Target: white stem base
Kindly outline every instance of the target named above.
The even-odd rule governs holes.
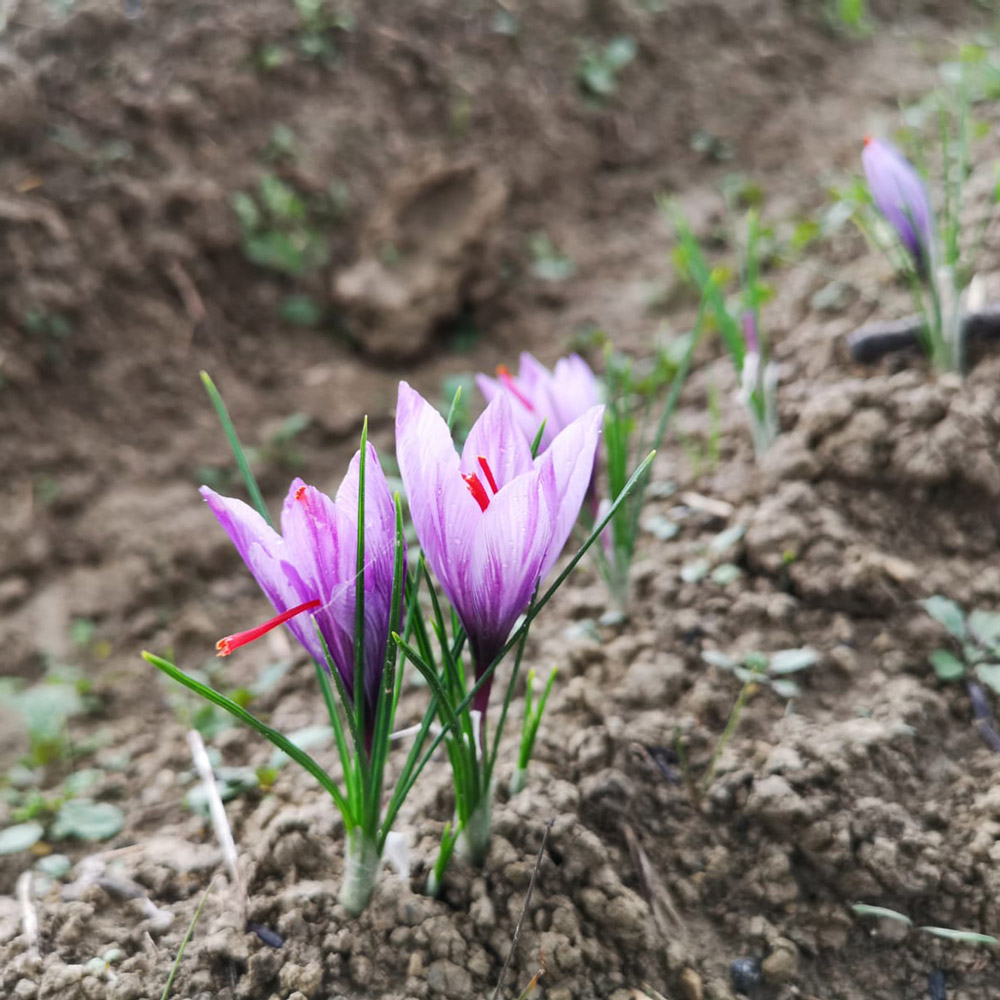
[[[378,854],[376,845],[363,834],[359,828],[348,833],[344,862],[344,876],[338,900],[352,916],[357,916],[365,909],[372,895],[381,867],[381,859]]]
[[[488,853],[491,829],[492,787],[486,792],[469,817],[459,834],[456,849],[460,855],[478,867],[482,867]]]

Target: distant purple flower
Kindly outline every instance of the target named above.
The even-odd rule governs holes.
[[[515,418],[529,442],[533,441],[544,419],[545,425],[539,451],[544,451],[562,430],[592,407],[601,403],[597,378],[584,360],[577,353],[558,359],[552,372],[540,363],[529,352],[522,352],[520,360],[520,371],[516,377],[504,366],[498,366],[496,379],[481,374],[476,377],[477,385],[488,403],[501,391],[509,396]]]
[[[934,228],[932,211],[924,184],[914,167],[890,143],[868,137],[865,141],[862,161],[872,199],[880,213],[885,217],[913,258],[918,272],[923,276],[928,275],[933,255]]]
[[[572,530],[590,482],[604,409],[595,405],[561,431],[542,455],[532,460],[529,443],[516,420],[508,393],[497,393],[471,431],[459,457],[444,419],[413,388],[401,381],[396,418],[397,457],[415,529],[424,554],[467,632],[478,679],[500,652],[518,616],[526,610],[537,586],[552,568]],[[489,681],[478,691],[472,707],[485,714],[490,688]]]
[[[317,623],[347,691],[353,697],[358,484],[360,451],[353,458],[335,500],[299,479],[293,480],[283,506],[280,534],[270,527],[256,510],[237,499],[223,497],[204,485],[200,492],[279,615],[263,625],[223,639],[217,645],[223,656],[284,622],[313,658],[323,665],[327,662],[316,628]],[[365,694],[369,719],[373,717],[387,646],[394,566],[395,506],[374,448],[368,444],[365,473]]]

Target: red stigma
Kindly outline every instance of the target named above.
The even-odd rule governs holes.
[[[863,144],[866,148],[872,143],[873,139],[871,135],[866,135],[863,140]]]
[[[473,497],[479,505],[482,511],[485,511],[489,505],[490,499],[477,475],[473,474],[462,474],[462,478],[466,483]]]
[[[295,493],[294,498],[297,501],[305,502],[304,498],[307,487],[304,484],[296,489]]]
[[[259,626],[231,635],[222,638],[215,644],[219,657],[228,656],[236,649],[253,641],[299,614],[320,606],[322,602],[317,599],[306,602],[287,610]],[[304,487],[295,495],[298,499],[298,494]]]
[[[497,493],[499,488],[487,460],[484,456],[478,456],[478,462],[494,495]]]
[[[535,408],[533,404],[517,386],[511,373],[505,365],[498,365],[496,371],[499,380],[518,401],[530,412],[534,412]]]

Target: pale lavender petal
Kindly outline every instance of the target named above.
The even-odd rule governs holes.
[[[600,403],[600,392],[598,383],[593,371],[578,354],[572,354],[567,357],[559,359],[556,363],[553,375],[548,387],[551,408],[555,418],[552,427],[553,438],[573,421]]]
[[[461,477],[460,462],[445,421],[438,412],[405,382],[400,382],[396,421],[396,440],[397,458],[415,531],[425,558],[451,601],[455,604],[456,592],[451,582],[452,571],[467,561],[473,529],[482,511]]]
[[[394,550],[395,536],[395,504],[375,449],[369,442],[367,446],[365,469],[366,476],[365,515],[366,539],[366,562],[370,562],[383,552],[385,545]],[[353,456],[346,474],[336,494],[336,503],[339,509],[350,515],[355,522],[358,502],[358,484],[360,469],[360,451]]]
[[[480,456],[485,458],[499,489],[533,468],[530,444],[515,419],[513,408],[507,393],[499,393],[489,405],[473,426],[466,441],[462,454],[461,469],[464,474],[476,474],[488,490],[489,488],[479,461]]]
[[[551,446],[538,460],[538,470],[542,489],[550,498],[549,505],[554,513],[551,526],[550,545],[543,564],[542,577],[546,575],[559,556],[574,526],[591,481],[596,453],[602,427],[603,406],[595,406],[572,423],[556,437]]]
[[[502,385],[498,380],[487,375],[480,373],[475,376],[476,383],[487,404],[502,390]]]

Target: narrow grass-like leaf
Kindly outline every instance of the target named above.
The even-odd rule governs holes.
[[[913,922],[911,918],[902,913],[888,908],[860,903],[855,903],[851,908],[856,915],[861,916],[869,916],[896,920],[909,926],[913,926]]]
[[[236,718],[253,728],[312,775],[331,796],[347,822],[352,814],[343,795],[329,776],[311,756],[303,751],[279,732],[271,728],[226,696],[186,674],[172,663],[147,651],[142,651],[142,658],[173,679],[204,699],[224,709]]]
[[[938,937],[962,943],[973,944],[983,944],[994,946],[1000,944],[997,938],[991,935],[942,927],[926,926],[920,926],[920,930]]]
[[[198,906],[179,946],[178,952],[159,1000],[168,1000],[174,980],[178,971],[187,946],[199,921],[203,909],[214,883],[214,877],[203,893]]]
[[[203,384],[216,411],[218,418],[226,436],[254,507],[261,515],[269,526],[274,526],[259,487],[238,437],[226,406],[221,396],[208,373],[203,370],[200,375]]]

